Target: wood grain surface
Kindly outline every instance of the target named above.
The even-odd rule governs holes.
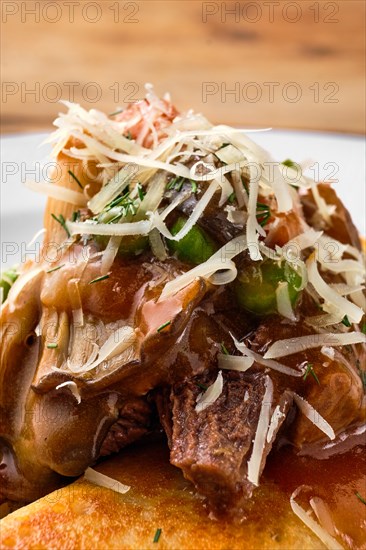
[[[153,82],[159,94],[169,90],[176,105],[181,109],[193,108],[203,112],[215,122],[261,127],[277,127],[361,133],[365,128],[365,0],[310,1],[300,0],[228,2],[174,1],[57,1],[2,1],[1,65],[2,83],[2,133],[48,129],[61,108],[57,101],[61,98],[74,100],[89,108],[97,107],[109,112],[143,96],[145,82]]]

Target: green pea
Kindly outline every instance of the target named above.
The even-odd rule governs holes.
[[[170,253],[176,253],[178,258],[183,261],[189,262],[197,265],[204,262],[214,254],[219,249],[215,242],[203,229],[196,225],[194,225],[187,235],[179,241],[168,240],[167,242]],[[183,228],[187,220],[185,217],[179,217],[171,229],[171,233],[175,235]]]
[[[234,284],[235,292],[240,306],[244,309],[255,314],[261,315],[265,315],[277,312],[276,290],[280,282],[288,282],[289,299],[294,307],[300,293],[298,289],[301,284],[301,276],[285,262],[280,263],[270,260],[266,260],[262,262],[257,262],[249,266],[244,270],[240,272]]]
[[[126,236],[122,237],[121,243],[119,247],[117,255],[121,257],[132,258],[139,255],[148,248],[149,244],[148,237],[139,235],[137,236]],[[106,236],[95,236],[95,240],[102,249],[105,249],[109,241],[110,237]]]
[[[11,287],[18,277],[18,274],[15,267],[6,271],[1,274],[0,282],[0,286],[3,290],[2,294],[3,296],[3,301],[5,301],[8,295],[9,291]]]
[[[144,236],[124,236],[122,240],[118,250],[118,255],[125,257],[137,256],[147,249],[149,245],[149,241],[148,237]]]

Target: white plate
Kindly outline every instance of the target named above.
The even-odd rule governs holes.
[[[44,196],[32,192],[23,186],[26,179],[42,178],[42,169],[44,172],[51,161],[49,157],[50,145],[39,146],[48,134],[32,134],[3,137],[1,145],[1,163],[2,177],[0,198],[1,206],[0,238],[1,242],[1,267],[10,266],[24,259],[26,252],[31,258],[37,246],[27,247],[33,236],[42,226],[43,211],[46,200]],[[316,178],[325,178],[331,175],[339,181],[333,185],[352,214],[353,218],[361,233],[366,235],[365,220],[365,141],[362,137],[316,133],[285,131],[272,131],[252,135],[255,141],[270,151],[275,159],[281,161],[288,157],[299,162],[309,159],[317,163],[314,168],[320,168]]]

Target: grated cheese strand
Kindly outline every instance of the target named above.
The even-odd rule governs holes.
[[[358,323],[360,322],[364,313],[362,309],[337,293],[330,285],[326,283],[319,273],[314,252],[307,261],[306,264],[307,265],[309,282],[312,284],[319,296],[325,300],[325,302],[331,304],[333,308],[337,309],[345,315],[347,315],[351,322]]]
[[[80,392],[76,383],[72,381],[66,381],[56,386],[55,390],[63,389],[61,388],[67,387],[75,398],[78,404],[80,404],[81,400]]]
[[[272,369],[279,372],[292,376],[299,377],[303,376],[303,371],[297,371],[293,369],[275,361],[268,359],[266,359],[259,354],[247,348],[245,344],[236,340],[234,336],[231,334],[235,345],[239,352],[240,350],[244,356],[252,358],[259,364]]]
[[[237,270],[235,264],[231,260],[246,249],[246,240],[244,236],[240,236],[231,240],[214,254],[205,262],[199,265],[185,273],[168,282],[164,287],[159,300],[160,301],[176,293],[180,290],[187,286],[197,278],[201,277],[209,279],[212,284],[219,285],[227,284],[235,279],[237,274]]]
[[[344,550],[343,546],[333,537],[324,529],[310,516],[306,512],[298,503],[296,503],[295,499],[301,489],[301,486],[290,496],[290,503],[293,513],[321,540],[328,550]]]
[[[84,207],[86,206],[86,199],[83,193],[78,192],[61,186],[47,183],[27,181],[25,184],[28,188],[32,190],[46,195],[49,197],[71,204],[75,206]]]
[[[254,358],[229,355],[220,353],[218,356],[218,365],[220,369],[227,370],[232,370],[240,372],[244,372],[248,370],[252,366],[254,362]]]
[[[86,470],[84,474],[84,479],[94,484],[111,490],[121,494],[125,494],[129,491],[131,487],[120,482],[89,467]]]
[[[204,393],[198,396],[195,409],[198,414],[214,403],[222,393],[224,381],[223,380],[222,372],[220,370],[214,383],[210,385]]]
[[[330,424],[322,417],[318,411],[303,398],[297,394],[293,392],[293,397],[296,404],[301,412],[320,430],[328,436],[332,441],[336,436],[334,431]]]
[[[289,294],[288,286],[288,282],[279,282],[275,292],[276,296],[277,309],[280,315],[292,321],[296,321],[296,317],[293,310]]]
[[[265,444],[270,422],[271,409],[273,398],[273,384],[272,379],[268,376],[266,376],[265,391],[262,402],[257,428],[254,440],[252,453],[248,463],[248,472],[247,474],[248,480],[256,486],[259,486],[259,479],[265,445]]]
[[[290,355],[314,348],[325,346],[341,346],[360,343],[366,343],[366,335],[360,332],[349,332],[347,333],[320,333],[280,340],[273,343],[264,355],[264,359],[273,359]]]

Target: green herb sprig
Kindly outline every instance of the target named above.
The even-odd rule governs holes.
[[[226,347],[223,341],[221,344],[221,349],[223,354],[228,355],[230,355],[229,352]]]
[[[317,375],[316,374],[313,367],[313,364],[309,363],[307,364],[306,370],[303,377],[304,382],[307,378],[309,374],[314,378],[318,385],[321,385]]]
[[[269,206],[265,204],[257,202],[257,210],[256,215],[258,223],[263,227],[266,225],[271,216],[271,212]]]
[[[124,109],[120,109],[116,110],[116,111],[109,114],[108,116],[113,117],[111,116],[115,116],[122,113],[123,111],[124,113]]]
[[[177,177],[171,179],[167,185],[167,190],[174,190],[180,192],[186,180],[184,177],[177,176]]]
[[[345,315],[342,320],[341,323],[347,327],[351,327],[351,321],[350,323],[349,319],[347,315]]]
[[[153,543],[158,543],[160,537],[162,532],[162,529],[160,528],[158,528],[155,533],[153,541]]]
[[[271,211],[269,205],[263,203],[257,202],[256,209],[256,215],[258,223],[263,227],[266,225],[271,216]],[[249,198],[249,191],[248,186],[243,177],[241,177],[241,180],[244,188]]]
[[[57,266],[46,271],[46,273],[52,273],[60,269],[66,265],[64,264]]]
[[[108,274],[104,275],[103,275],[94,279],[87,284],[95,284],[95,283],[103,281],[109,278],[111,276]]]
[[[68,174],[72,177],[79,187],[83,190],[84,188],[81,183],[80,181],[74,173],[70,170],[68,170]]]
[[[164,330],[164,329],[170,325],[171,325],[171,320],[170,320],[166,322],[157,328],[157,332],[159,333]]]
[[[52,218],[61,225],[61,226],[65,231],[68,237],[69,237],[70,239],[71,235],[66,224],[66,221],[62,214],[61,214],[57,217],[55,214],[51,213]]]

